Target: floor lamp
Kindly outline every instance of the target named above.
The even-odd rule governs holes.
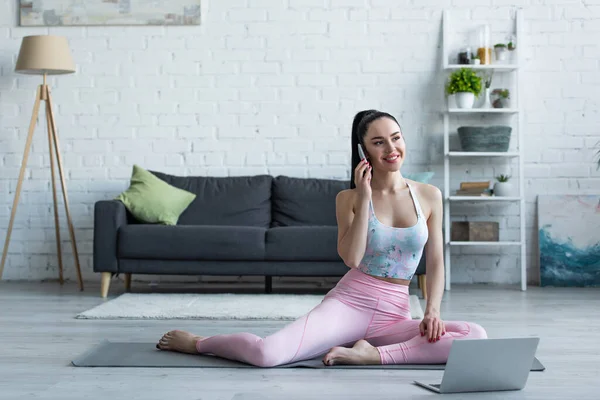
[[[56,155],[56,159],[60,176],[68,227],[78,276],[80,290],[84,290],[74,231],[70,213],[58,137],[54,115],[52,109],[52,99],[49,86],[46,82],[47,75],[69,74],[75,72],[75,68],[66,38],[58,36],[47,35],[25,36],[22,41],[16,65],[15,71],[24,74],[43,75],[43,84],[38,86],[20,171],[0,267],[0,278],[1,280],[7,255],[9,243],[30,149],[41,102],[45,101],[45,112],[48,137],[54,209],[56,241],[59,267],[59,283],[64,284],[58,213],[58,206],[56,190],[54,162],[54,151]]]

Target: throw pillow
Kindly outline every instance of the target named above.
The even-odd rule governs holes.
[[[169,225],[176,225],[179,217],[183,212],[192,202],[196,197],[196,195],[187,191],[175,187],[160,179],[151,173],[134,164],[132,174],[130,187],[124,192],[117,196],[115,200],[120,200],[131,213],[135,217],[142,222]]]
[[[403,177],[407,179],[412,180],[423,183],[429,183],[433,176],[434,176],[434,172],[417,172],[415,173],[405,173],[404,172]]]

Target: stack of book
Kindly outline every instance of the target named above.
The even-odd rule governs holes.
[[[461,182],[460,189],[455,192],[457,196],[492,196],[491,181],[477,181],[475,182]]]

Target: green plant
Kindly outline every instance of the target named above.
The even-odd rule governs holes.
[[[510,98],[510,93],[508,89],[494,89],[491,94],[500,96],[500,97],[508,99]]]
[[[449,95],[461,92],[471,92],[478,96],[481,91],[482,79],[472,68],[461,68],[450,75],[446,88],[446,93]]]
[[[496,177],[496,179],[500,182],[506,182],[511,178],[509,177],[511,176],[502,174]]]
[[[499,44],[495,44],[494,47],[497,48],[505,48],[506,46],[506,44],[502,43],[497,43]]]
[[[493,69],[491,72],[484,75],[484,80],[485,88],[488,89],[490,88],[493,76]]]
[[[516,39],[516,35],[512,33],[509,33],[505,38],[505,39],[507,43],[507,47],[509,51],[512,51],[516,49],[515,43]]]

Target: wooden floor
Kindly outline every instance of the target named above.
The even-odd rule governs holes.
[[[20,283],[2,282],[0,288],[2,347],[0,351],[0,399],[195,399],[249,400],[268,399],[422,399],[440,396],[412,384],[414,379],[435,382],[441,379],[442,371],[375,370],[243,369],[76,368],[70,365],[70,360],[105,339],[116,341],[156,341],[165,331],[176,328],[189,330],[204,335],[236,332],[242,330],[265,335],[283,326],[281,322],[76,320],[74,315],[103,302],[99,295],[99,285],[87,284],[85,292],[79,292],[76,284],[40,283]],[[545,372],[531,372],[526,388],[522,391],[444,395],[447,399],[600,399],[600,288],[575,289],[530,287],[526,293],[514,288],[479,286],[453,286],[452,291],[446,292],[442,306],[442,317],[446,320],[469,320],[479,323],[487,329],[489,337],[540,336],[541,340],[537,356],[547,368]],[[107,301],[120,294],[123,286],[114,281]],[[133,292],[148,291],[148,285],[133,283]],[[157,290],[169,291],[160,286]]]

